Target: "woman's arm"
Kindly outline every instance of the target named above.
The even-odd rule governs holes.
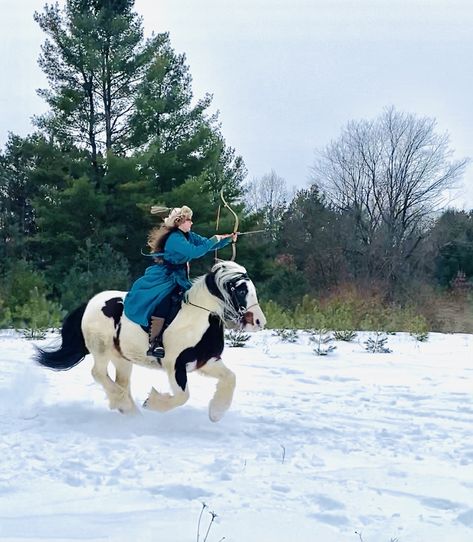
[[[233,234],[217,234],[209,239],[217,238],[218,242],[213,246],[212,245],[212,249],[220,249],[226,246],[232,242]],[[189,234],[189,241],[194,244],[199,245],[206,243],[208,240],[207,238],[199,235],[191,231]]]
[[[219,243],[217,236],[214,236],[209,239],[190,232],[189,241],[181,232],[175,232],[170,235],[166,242],[165,249],[164,258],[172,263],[181,263],[201,257],[216,247]],[[196,235],[198,244],[194,244],[193,240]]]

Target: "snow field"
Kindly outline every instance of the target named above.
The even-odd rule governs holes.
[[[144,411],[131,418],[108,410],[103,390],[92,381],[90,356],[69,372],[53,372],[32,363],[33,345],[13,332],[0,331],[0,541],[134,541],[195,542],[202,501],[218,514],[206,542],[288,542],[358,542],[360,531],[364,542],[388,542],[392,537],[402,542],[470,542],[473,538],[473,336],[432,334],[426,344],[401,333],[388,339],[392,354],[370,354],[363,350],[364,333],[351,343],[337,342],[337,350],[327,357],[314,356],[307,335],[301,333],[298,344],[285,344],[268,331],[253,335],[246,348],[226,348],[223,360],[238,376],[233,406],[220,423],[209,422],[206,409],[216,383],[197,374],[189,375],[190,397],[188,404],[166,414]],[[141,405],[152,385],[167,392],[165,374],[135,367],[132,377],[133,396]],[[211,515],[203,511],[200,540],[202,542]]]

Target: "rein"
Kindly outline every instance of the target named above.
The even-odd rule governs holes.
[[[184,304],[190,305],[201,309],[206,311],[210,313],[211,313],[215,312],[211,310],[201,306],[193,303],[189,301],[184,301]],[[215,314],[217,314],[216,312]]]
[[[215,312],[205,307],[195,304],[189,301],[183,301],[184,304],[190,305],[201,309],[206,311],[210,313],[214,313]],[[259,303],[255,303],[250,306],[246,308],[245,307],[245,312],[248,312],[252,307],[259,306]],[[241,314],[244,314],[244,312],[241,312]],[[239,313],[241,310],[240,308],[240,310]]]

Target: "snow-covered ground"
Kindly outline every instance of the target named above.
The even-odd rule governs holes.
[[[72,370],[60,374],[32,364],[33,344],[6,330],[0,334],[0,540],[22,542],[33,540],[51,541],[196,542],[198,522],[204,501],[207,505],[201,517],[199,542],[203,542],[211,517],[209,510],[217,514],[205,542],[390,542],[472,542],[473,536],[473,336],[431,334],[428,343],[419,343],[404,333],[389,338],[392,354],[369,354],[363,350],[363,334],[352,343],[337,343],[338,349],[328,357],[314,356],[307,335],[301,335],[298,344],[287,344],[267,331],[253,336],[246,348],[227,348],[223,358],[238,377],[233,406],[221,422],[214,424],[207,418],[207,406],[215,383],[198,375],[190,375],[190,402],[168,414],[144,411],[132,418],[108,410],[104,393],[91,379],[89,357]],[[163,373],[135,367],[132,379],[134,397],[142,403],[151,386],[167,387]]]

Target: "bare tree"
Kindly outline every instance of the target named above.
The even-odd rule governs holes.
[[[400,269],[416,250],[424,232],[429,218],[445,204],[445,191],[453,187],[464,172],[467,160],[452,160],[453,151],[449,147],[449,135],[435,133],[436,121],[430,118],[419,118],[415,115],[399,112],[392,107],[387,109],[374,121],[361,120],[348,123],[339,139],[330,143],[323,151],[319,152],[313,170],[313,180],[323,191],[330,202],[342,211],[352,213],[355,219],[358,237],[364,247],[368,256],[377,261],[374,266],[385,278],[396,279]]]
[[[254,213],[261,213],[264,226],[269,229],[273,229],[282,216],[287,207],[288,193],[285,180],[281,177],[272,169],[271,172],[262,176],[260,179],[256,178],[247,184],[246,199],[246,204],[248,209]]]

